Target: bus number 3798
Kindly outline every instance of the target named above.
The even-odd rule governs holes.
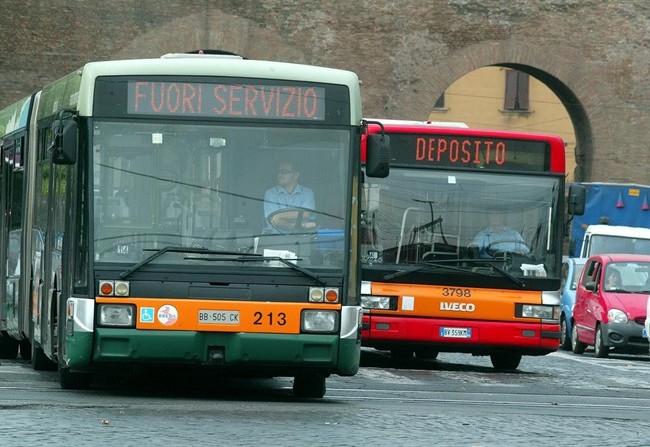
[[[442,295],[445,297],[463,297],[468,298],[472,296],[471,289],[463,288],[449,288],[446,287],[442,288]]]

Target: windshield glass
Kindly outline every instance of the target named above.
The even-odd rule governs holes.
[[[348,167],[350,140],[349,130],[296,127],[247,127],[168,123],[96,122],[94,126],[93,150],[94,182],[94,245],[96,262],[138,263],[165,247],[203,248],[221,253],[192,254],[173,249],[151,262],[168,263],[175,258],[180,263],[234,263],[238,255],[256,254],[283,258],[307,267],[314,266],[341,269],[343,264],[346,203],[349,197]],[[288,268],[284,263],[271,260],[238,264]]]
[[[601,235],[591,235],[590,251],[590,255],[605,253],[616,253],[639,254],[650,254],[650,240],[623,236]]]
[[[505,260],[501,266],[514,276],[559,276],[559,267],[555,260],[561,248],[553,223],[558,219],[558,198],[561,179],[550,177],[467,172],[448,172],[392,168],[387,179],[367,179],[364,188],[365,209],[362,236],[362,257],[365,264],[402,264],[447,263],[462,260],[476,259],[475,263],[457,263],[462,268],[471,268],[499,259]]]
[[[622,291],[642,293],[650,293],[650,263],[646,262],[612,262],[606,265],[604,280],[605,291]]]

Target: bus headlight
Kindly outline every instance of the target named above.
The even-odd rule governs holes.
[[[531,318],[547,320],[559,320],[560,312],[560,307],[551,305],[541,305],[521,304],[517,304],[515,313],[517,317],[527,318]]]
[[[622,311],[618,309],[610,309],[608,312],[608,318],[610,323],[619,323],[623,324],[628,322],[628,318],[626,314]]]
[[[111,304],[100,304],[98,307],[98,323],[100,326],[119,327],[135,327],[135,322],[134,316],[135,314],[135,305]]]
[[[361,306],[365,309],[372,309],[393,310],[397,310],[397,297],[393,296],[385,296],[365,295],[361,295]]]
[[[326,333],[333,333],[338,331],[339,324],[337,311],[321,310],[303,310],[301,317],[301,332]]]

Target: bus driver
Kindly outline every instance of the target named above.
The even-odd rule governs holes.
[[[478,247],[479,258],[491,258],[493,253],[498,252],[511,252],[523,254],[528,254],[530,251],[520,233],[513,229],[506,226],[504,222],[504,214],[497,212],[492,212],[489,216],[489,226],[477,233],[467,248]]]
[[[265,233],[279,233],[275,227],[284,228],[291,228],[296,220],[296,216],[293,212],[291,215],[273,214],[279,210],[291,208],[301,210],[307,209],[314,210],[315,206],[314,192],[309,188],[298,183],[300,174],[291,163],[285,162],[279,165],[277,177],[279,183],[265,192],[264,199]],[[303,212],[301,228],[311,230],[316,227],[316,223],[310,220],[310,212]]]

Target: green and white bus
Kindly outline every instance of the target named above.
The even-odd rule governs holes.
[[[95,374],[115,369],[140,371],[163,365],[199,366],[219,372],[293,378],[293,394],[302,397],[323,397],[328,375],[353,376],[359,368],[361,315],[357,227],[360,198],[361,103],[359,81],[353,72],[329,68],[213,55],[169,54],[158,59],[93,62],[49,85],[26,100],[32,117],[17,125],[3,125],[2,184],[12,183],[20,170],[21,211],[12,208],[17,201],[3,188],[2,245],[19,251],[3,250],[4,259],[19,257],[20,268],[2,274],[0,351],[6,358],[21,352],[38,369],[59,368],[62,388],[90,387]],[[273,215],[265,215],[265,193],[279,184],[280,166],[289,166],[300,189],[313,192],[311,204],[275,199]],[[24,108],[15,104],[0,112],[0,119]],[[24,217],[17,226],[12,217],[18,212]]]

